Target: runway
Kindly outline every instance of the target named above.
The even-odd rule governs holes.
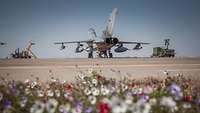
[[[19,80],[34,79],[38,77],[43,81],[49,80],[52,76],[61,80],[73,81],[75,76],[77,76],[80,71],[86,73],[91,69],[96,71],[102,75],[109,77],[113,77],[117,79],[123,78],[125,76],[138,79],[151,76],[156,77],[162,77],[166,76],[166,71],[170,75],[182,74],[186,76],[196,77],[200,78],[200,58],[125,58],[103,59],[97,59],[76,58],[72,59],[27,59],[23,60],[17,59],[4,60],[0,60],[0,75],[9,79]]]

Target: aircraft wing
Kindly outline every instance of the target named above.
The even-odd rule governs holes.
[[[124,41],[120,41],[117,43],[124,44],[149,44],[151,43],[138,42],[130,42]]]
[[[53,44],[64,44],[77,43],[90,43],[94,41],[95,40],[87,40],[83,41],[76,41],[64,42],[56,42]]]

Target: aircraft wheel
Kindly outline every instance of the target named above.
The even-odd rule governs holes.
[[[109,53],[109,58],[113,58],[113,54],[111,53]]]
[[[102,58],[102,54],[100,52],[98,55],[99,58]]]
[[[108,58],[107,51],[104,51],[103,55],[105,56],[102,58]]]

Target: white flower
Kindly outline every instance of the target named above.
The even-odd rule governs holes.
[[[93,106],[95,104],[97,99],[96,98],[95,96],[89,96],[88,99]]]
[[[168,107],[173,113],[175,111],[178,110],[177,105],[176,107],[176,102],[171,98],[173,97],[162,97],[161,101],[160,102],[161,105],[164,106]]]
[[[52,76],[50,81],[53,83],[55,83],[57,80],[53,77]]]
[[[54,113],[57,107],[58,103],[58,101],[54,99],[49,99],[46,104],[46,109],[48,112],[49,113]]]
[[[70,104],[66,104],[64,105],[60,105],[58,109],[61,113],[65,113],[69,111],[70,111],[71,107]]]
[[[131,105],[133,102],[133,97],[131,95],[127,95],[125,101],[126,104]]]
[[[87,82],[86,81],[82,81],[82,84],[87,84]]]
[[[164,106],[171,107],[172,107],[176,106],[176,102],[170,97],[162,97],[160,104]]]
[[[26,105],[27,104],[22,101],[20,101],[20,107],[24,108]]]
[[[134,95],[142,94],[143,93],[143,89],[141,88],[134,88],[133,87],[132,92]]]
[[[34,80],[31,84],[31,88],[34,88],[37,84],[36,80],[35,82]]]
[[[60,90],[55,90],[55,95],[56,97],[60,97],[61,93],[60,95]]]
[[[91,92],[87,87],[84,91],[84,92],[86,95],[90,95],[91,93]]]
[[[65,99],[68,99],[69,95],[67,92],[64,92],[64,95]]]
[[[88,81],[87,80],[87,84],[90,88],[91,87],[95,86],[92,82]]]
[[[26,84],[28,84],[30,81],[31,80],[27,79],[23,82]]]
[[[149,113],[151,108],[150,104],[145,102],[144,104],[143,100],[139,99],[141,100],[139,100],[136,102],[132,111],[134,113]]]
[[[52,97],[54,96],[54,92],[51,90],[47,90],[47,96]]]
[[[128,108],[127,104],[117,97],[113,96],[115,97],[112,97],[110,102],[109,103],[112,109],[112,113],[126,113],[126,112]]]
[[[78,77],[80,80],[84,80],[85,76],[83,73],[78,73]]]
[[[96,86],[98,85],[98,81],[96,79],[92,79],[92,83]]]
[[[38,97],[43,97],[44,95],[44,91],[40,90],[37,90],[37,93]]]
[[[42,102],[38,100],[34,102],[36,103],[30,108],[30,113],[43,113],[45,106],[46,105]]]
[[[143,93],[143,89],[142,88],[138,88],[137,93],[138,94],[142,94]]]
[[[110,93],[114,93],[116,90],[116,88],[112,86],[110,87],[109,88]]]
[[[64,80],[59,83],[64,84],[68,81]]]
[[[81,113],[83,112],[79,109],[72,108],[74,109],[70,110],[73,112],[71,113]]]
[[[141,113],[149,113],[151,108],[150,104],[149,103],[145,103],[144,106],[143,112]]]
[[[100,92],[97,88],[93,87],[91,90],[91,91],[94,96],[98,96]]]
[[[151,107],[149,103],[145,103],[141,104],[138,108],[139,108],[137,112],[136,110],[136,113],[150,113],[150,111]]]
[[[109,94],[109,90],[104,86],[101,86],[101,94],[104,95],[108,95]]]
[[[27,88],[26,87],[25,92],[26,95],[30,94],[30,90],[31,89]]]
[[[157,100],[154,98],[153,98],[149,100],[150,105],[156,105],[157,104]]]
[[[191,104],[189,103],[184,103],[183,106],[183,108],[187,109],[191,108]]]
[[[121,88],[116,88],[116,93],[118,93],[119,94],[121,90],[119,89]]]
[[[93,68],[89,68],[88,70],[88,74],[91,75],[93,74]]]
[[[123,92],[127,90],[128,88],[128,86],[124,84],[121,84],[121,87]]]

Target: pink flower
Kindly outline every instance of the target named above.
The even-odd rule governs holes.
[[[70,91],[71,93],[73,86],[72,84],[67,84],[66,87],[66,91]]]

